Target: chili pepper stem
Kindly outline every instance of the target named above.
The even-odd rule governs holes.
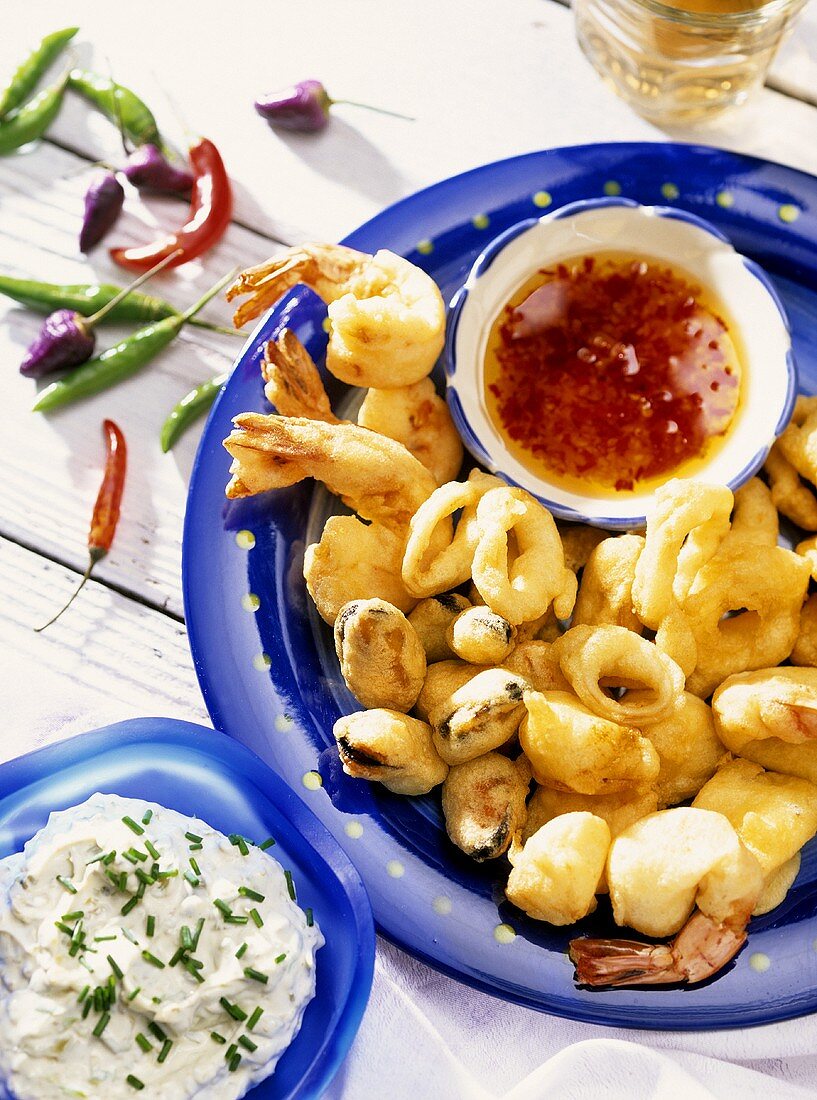
[[[329,101],[330,106],[341,105],[348,105],[369,110],[378,113],[406,121],[415,122],[416,118],[388,109],[362,102],[345,99],[335,99],[330,97]]]
[[[181,314],[181,319],[186,322],[188,321],[196,314],[238,273],[239,268],[235,267],[206,292],[199,300]]]
[[[244,331],[230,328],[213,323],[194,319],[190,319],[189,323],[195,327],[224,335],[246,339],[246,334]]]
[[[94,314],[82,321],[85,328],[92,328],[97,324],[126,297],[153,276],[168,266],[171,262],[183,250],[177,249],[134,280]]]
[[[60,618],[63,614],[71,605],[84,587],[89,578],[94,567],[100,560],[106,556],[107,550],[101,547],[91,547],[89,555],[89,562],[79,584],[67,602],[54,616],[41,626],[33,628],[36,633],[42,632]]]

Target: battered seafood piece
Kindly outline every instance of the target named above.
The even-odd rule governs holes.
[[[553,691],[570,692],[571,688],[560,667],[557,649],[549,642],[534,640],[519,643],[503,663],[504,667],[525,678],[530,684],[532,689],[538,692],[548,692]]]
[[[364,518],[378,522],[402,535],[413,514],[436,488],[433,476],[400,444],[352,424],[328,424],[313,420],[247,413],[234,418],[235,429],[223,444],[234,460],[230,468],[232,476],[226,490],[228,498],[239,498],[294,484],[309,476],[321,481],[351,509]]]
[[[617,986],[701,981],[713,975],[731,960],[746,940],[745,927],[762,891],[763,875],[757,860],[742,843],[727,818],[704,809],[677,808],[658,812],[637,822],[613,841],[608,859],[607,874],[615,921],[651,936],[667,936],[683,929],[669,945],[651,945],[628,940],[577,939],[570,942],[570,955],[577,967],[577,979],[581,984]]]
[[[574,605],[577,587],[575,574],[566,569],[561,541],[552,516],[538,501],[522,489],[506,487],[488,490],[477,505],[477,523],[479,538],[473,558],[472,573],[474,583],[487,605],[513,625],[537,619],[548,611],[551,603],[558,618],[568,618]],[[518,554],[511,562],[509,554],[509,540],[512,534]]]
[[[333,424],[341,423],[332,412],[326,392],[317,367],[306,349],[292,330],[284,329],[274,341],[270,341],[265,344],[261,370],[266,385],[264,391],[267,399],[282,416],[314,419]]]
[[[817,594],[813,594],[805,602],[800,612],[799,630],[795,644],[790,656],[791,663],[796,666],[817,667]]]
[[[509,853],[512,869],[506,887],[506,898],[531,917],[558,926],[574,923],[595,910],[597,893],[611,841],[610,831],[605,821],[588,812],[570,812],[555,818],[541,827],[521,846],[514,844]]]
[[[684,692],[676,708],[665,718],[646,727],[644,731],[658,753],[661,767],[654,787],[659,809],[671,806],[693,797],[712,776],[725,756],[724,747],[717,734],[711,708],[697,696]]]
[[[799,555],[805,557],[808,561],[810,566],[812,579],[817,580],[817,534],[804,540],[795,546],[795,552]]]
[[[416,715],[424,721],[430,721],[430,713],[439,708],[448,706],[453,693],[471,680],[481,672],[489,670],[489,666],[477,666],[455,659],[442,661],[429,665],[425,681],[414,708]]]
[[[474,664],[500,665],[514,648],[516,630],[509,622],[486,607],[471,607],[461,612],[449,626],[447,636],[448,643],[454,654],[464,660]]]
[[[781,454],[800,476],[814,486],[817,482],[817,397],[800,395],[797,399],[790,421],[780,436],[777,445]]]
[[[528,802],[527,815],[521,838],[525,841],[547,822],[564,814],[576,812],[588,812],[606,821],[613,839],[634,823],[657,810],[657,799],[654,790],[650,788],[608,794],[586,795],[539,785]],[[597,892],[606,892],[606,876],[602,876],[602,882]]]
[[[587,707],[599,716],[621,724],[635,724],[641,726],[666,718],[675,708],[684,688],[684,677],[680,668],[655,645],[624,627],[616,626],[578,626],[569,630],[554,644],[562,670],[573,690]],[[621,698],[613,698],[604,688],[626,688]]]
[[[651,785],[659,773],[659,758],[650,742],[636,729],[614,723],[595,715],[572,695],[562,692],[525,691],[524,701],[527,712],[519,728],[520,744],[532,767],[534,776],[539,783],[590,795],[620,792]]]
[[[373,256],[339,245],[305,243],[242,273],[227,291],[228,301],[249,293],[250,297],[235,310],[234,322],[238,328],[258,317],[295,284],[306,284],[328,303],[329,337],[326,361],[327,369],[338,378],[354,386],[389,388],[413,384],[430,373],[443,347],[445,328],[445,306],[439,290],[431,277],[406,260],[384,249]]]
[[[766,914],[783,902],[798,874],[801,866],[801,856],[798,852],[793,858],[782,865],[764,880],[764,885],[757,903],[753,911],[753,916],[758,916]]]
[[[430,726],[401,712],[384,709],[374,709],[343,716],[336,721],[333,730],[344,771],[352,777],[379,782],[394,793],[404,795],[422,795],[443,782],[448,772],[448,766],[438,755],[433,745]]]
[[[607,538],[606,532],[601,529],[582,524],[574,524],[558,523],[557,527],[562,543],[566,567],[572,572],[577,573],[585,567],[592,553],[597,545]]]
[[[528,685],[523,679],[501,668],[495,668],[480,672],[430,711],[429,720],[433,728],[434,743],[440,756],[451,765],[464,763],[499,747],[514,735],[525,713],[523,693]]]
[[[716,691],[711,702],[718,735],[726,747],[733,753],[775,771],[805,779],[817,785],[817,669],[784,667],[755,671],[730,677]]]
[[[349,689],[365,707],[407,712],[415,703],[425,680],[426,672],[425,652],[415,631],[402,612],[392,605],[379,599],[353,601],[341,607],[334,625],[335,647],[343,677]]]
[[[817,786],[805,780],[768,771],[747,760],[736,759],[723,765],[700,791],[693,803],[693,807],[720,812],[730,821],[744,845],[756,857],[764,875],[764,887],[779,870],[788,864],[787,878],[793,869],[792,882],[797,870],[792,863],[802,847],[817,833]],[[772,888],[778,893],[783,884],[777,881]],[[762,897],[760,903],[765,906],[770,899]],[[755,908],[755,913],[767,911]]]
[[[817,531],[817,497],[812,487],[802,480],[797,471],[783,455],[778,441],[772,447],[766,460],[764,468],[767,473],[773,502],[777,510],[805,530]]]
[[[392,531],[378,523],[365,524],[355,516],[332,516],[327,520],[319,542],[306,547],[304,559],[304,572],[307,588],[322,618],[332,626],[342,606],[352,600],[375,598],[387,601],[405,613],[410,612],[417,602],[408,592],[402,582],[401,571],[403,540]]]
[[[638,634],[643,634],[644,627],[633,610],[632,589],[636,566],[645,544],[645,539],[637,535],[626,534],[621,536],[606,538],[597,545],[590,555],[584,568],[573,615],[573,625],[614,625],[623,627]]]
[[[458,848],[478,862],[499,857],[507,850],[514,835],[521,829],[526,817],[525,802],[529,785],[529,774],[506,756],[492,752],[451,768],[442,788],[442,807],[448,836]]]
[[[409,620],[416,631],[425,650],[428,663],[445,661],[455,657],[447,641],[448,628],[460,613],[471,606],[468,598],[453,592],[430,597],[419,602],[409,616]]]
[[[389,389],[369,389],[358,414],[358,424],[401,443],[430,471],[438,485],[443,485],[457,476],[463,461],[463,446],[445,401],[438,395],[431,379],[424,378],[412,385]]]
[[[552,642],[562,636],[562,627],[552,608],[539,618],[517,625],[517,643],[532,641],[541,641]],[[477,594],[479,603],[484,604],[483,600]]]
[[[728,540],[742,539],[754,543],[777,547],[779,534],[779,517],[769,489],[758,477],[754,477],[734,492],[734,506]]]

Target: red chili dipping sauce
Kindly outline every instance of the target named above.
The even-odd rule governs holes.
[[[736,420],[741,394],[741,367],[734,330],[717,300],[684,271],[667,263],[615,251],[579,257],[539,271],[513,295],[491,328],[485,362],[485,394],[489,415],[514,456],[527,468],[568,488],[616,493],[641,490],[675,475],[692,476],[723,440]]]

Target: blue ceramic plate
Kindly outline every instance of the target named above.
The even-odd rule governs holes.
[[[243,501],[226,502],[229,458],[221,445],[235,415],[246,410],[267,411],[258,366],[262,343],[286,324],[295,330],[316,357],[324,351],[323,306],[312,293],[299,287],[266,316],[250,339],[206,426],[192,477],[184,537],[185,603],[192,650],[204,696],[215,725],[254,749],[303,798],[344,847],[364,879],[381,932],[412,954],[463,980],[502,997],[567,1017],[611,1025],[671,1029],[699,1029],[766,1023],[817,1009],[817,846],[806,851],[798,880],[780,909],[752,923],[749,944],[729,969],[694,989],[577,990],[564,948],[575,933],[615,934],[606,905],[576,928],[561,930],[529,920],[503,900],[507,866],[476,865],[454,849],[445,836],[437,795],[408,800],[342,774],[330,730],[337,716],[356,707],[340,678],[328,631],[308,605],[302,574],[303,545],[317,537],[327,511],[326,494],[309,483]],[[366,252],[386,246],[430,271],[449,301],[490,237],[545,209],[604,194],[622,194],[645,204],[669,202],[713,222],[742,251],[765,266],[788,311],[804,390],[817,388],[817,179],[781,166],[712,149],[670,144],[609,144],[541,152],[493,164],[436,185],[386,210],[345,241]]]
[[[246,1094],[256,1100],[317,1100],[337,1071],[357,1031],[371,988],[374,954],[374,933],[370,906],[358,874],[318,820],[283,782],[250,752],[219,733],[194,724],[168,719],[150,718],[118,723],[37,751],[0,766],[0,859],[18,850],[45,824],[50,813],[82,802],[96,791],[152,800],[187,815],[197,816],[226,834],[236,832],[260,840],[270,835],[276,839],[274,858],[293,871],[300,905],[312,908],[327,940],[317,954],[317,993],[306,1009],[300,1031],[280,1060],[273,1075]]]

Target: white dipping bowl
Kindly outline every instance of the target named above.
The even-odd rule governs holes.
[[[448,405],[466,447],[481,464],[510,483],[528,490],[559,518],[616,530],[642,526],[651,508],[654,490],[600,496],[566,489],[531,471],[512,455],[490,417],[485,400],[484,365],[487,341],[492,325],[512,295],[539,269],[571,258],[603,251],[622,251],[680,266],[721,302],[738,333],[743,366],[741,407],[726,439],[696,473],[696,478],[737,489],[761,467],[771,445],[790,419],[798,386],[788,320],[773,285],[758,264],[737,252],[718,229],[692,214],[670,207],[645,207],[625,198],[603,198],[572,203],[548,215],[514,225],[491,242],[474,263],[467,280],[451,302],[445,354]]]

